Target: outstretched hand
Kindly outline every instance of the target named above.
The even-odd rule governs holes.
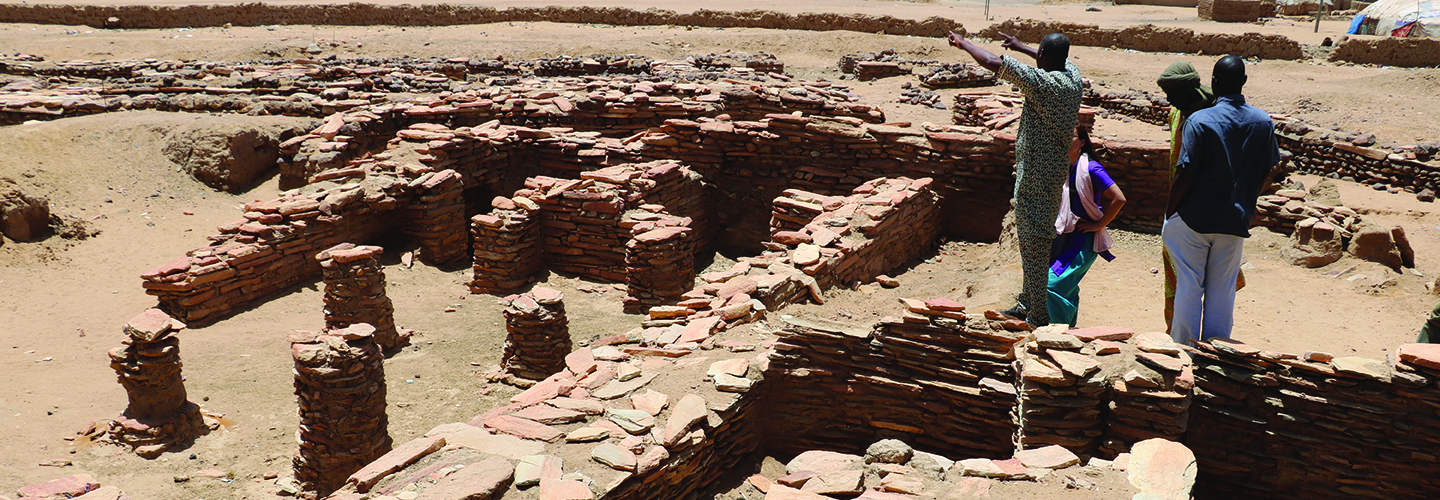
[[[952,46],[958,48],[962,48],[963,37],[954,31],[950,31],[948,34],[948,43]]]
[[[1003,33],[998,33],[1002,38],[1002,47],[1011,50],[1017,50],[1021,47],[1023,47],[1023,43],[1015,36]]]

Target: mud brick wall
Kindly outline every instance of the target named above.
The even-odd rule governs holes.
[[[292,461],[296,480],[302,485],[302,496],[311,498],[324,497],[344,484],[350,475],[391,450],[392,441],[389,435],[382,351],[373,338],[374,328],[364,323],[322,333],[298,332],[289,335],[295,371],[295,393],[298,397],[300,421],[297,433],[299,447]]]
[[[1214,340],[1189,349],[1195,364],[1195,397],[1184,442],[1196,453],[1198,465],[1196,496],[1315,499],[1370,497],[1417,499],[1432,497],[1440,484],[1434,450],[1440,439],[1436,408],[1440,408],[1440,362],[1440,354],[1428,345],[1405,344],[1386,360],[1334,356],[1314,351],[1300,355],[1260,350],[1238,342]]]
[[[130,447],[142,458],[153,459],[173,446],[187,442],[207,431],[198,406],[188,400],[181,369],[177,333],[186,326],[158,309],[149,309],[129,321],[124,328],[124,346],[110,350],[108,356],[128,399],[128,404],[122,415],[111,423],[107,436],[110,441]]]
[[[1440,65],[1440,41],[1428,38],[1363,37],[1352,35],[1340,43],[1329,57],[1330,61],[1342,61],[1360,64],[1372,64],[1403,67],[1432,67]]]
[[[1049,336],[1038,332],[1036,340],[1025,342],[1016,347],[1017,385],[1019,398],[1018,425],[1016,437],[1017,449],[1030,449],[1053,445],[1063,446],[1078,454],[1094,454],[1100,443],[1105,424],[1104,404],[1107,382],[1099,362],[1090,355],[1081,353],[1084,343],[1072,335],[1060,332]]]
[[[99,28],[115,27],[128,29],[221,26],[227,24],[251,26],[299,24],[316,25],[353,25],[438,26],[511,22],[559,22],[635,26],[695,26],[721,28],[739,27],[827,31],[840,30],[898,35],[941,37],[952,30],[964,33],[963,27],[953,20],[933,16],[921,20],[903,19],[885,15],[814,13],[793,14],[768,10],[722,11],[702,9],[687,13],[652,8],[643,10],[615,7],[518,7],[501,9],[485,6],[390,6],[351,4],[338,7],[319,5],[284,5],[252,4],[229,6],[117,6],[113,7],[15,4],[0,9],[0,20],[11,23],[83,25]],[[118,27],[106,22],[111,16],[122,20]]]
[[[934,245],[940,229],[938,197],[928,188],[934,181],[929,178],[914,180],[902,177],[897,179],[877,178],[856,187],[853,195],[841,199],[827,198],[821,208],[830,207],[791,235],[797,243],[778,247],[789,251],[789,260],[808,275],[815,277],[822,287],[859,282],[868,282],[915,257]]]
[[[1265,18],[1274,16],[1276,6],[1274,1],[1266,0],[1199,0],[1197,7],[1197,14],[1200,19],[1222,22],[1250,22]]]
[[[899,439],[920,448],[955,456],[1007,458],[1014,450],[1012,413],[1015,408],[1013,346],[1024,334],[1004,330],[985,320],[919,317],[883,320],[873,328],[828,322],[791,319],[779,335],[766,376],[769,394],[765,433],[769,452],[792,453],[821,448],[859,454],[868,443],[887,438]]]
[[[497,294],[511,292],[522,288],[543,266],[541,242],[539,205],[527,199],[497,197],[492,203],[493,210],[488,214],[477,215],[472,220],[474,240],[473,279],[470,284],[471,293],[488,293]]]
[[[379,258],[383,253],[383,248],[376,246],[357,246],[348,242],[323,251],[316,257],[320,264],[325,285],[324,308],[327,329],[339,329],[362,323],[374,327],[374,341],[384,349],[392,349],[408,345],[408,337],[402,337],[395,327],[393,317],[393,305],[386,294],[385,277]]]
[[[517,191],[516,196],[528,196],[541,207],[541,222],[542,246],[547,267],[557,271],[586,276],[612,282],[624,282],[626,273],[624,245],[630,238],[629,231],[620,225],[625,204],[624,198],[615,185],[588,180],[562,180],[545,177],[539,177],[526,180],[527,190]]]
[[[1169,193],[1170,182],[1168,165],[1170,148],[1168,142],[1138,139],[1102,139],[1093,141],[1099,161],[1126,195],[1127,203],[1115,221],[1119,227],[1131,230],[1158,234],[1163,224],[1163,216]]]
[[[1065,33],[1073,45],[1122,48],[1144,52],[1173,52],[1211,54],[1229,54],[1266,59],[1306,59],[1299,43],[1281,35],[1264,35],[1257,33],[1234,34],[1196,33],[1190,29],[1159,27],[1147,24],[1118,29],[1101,28],[1095,25],[1061,22],[1017,19],[994,24],[980,32],[981,36],[998,40],[998,33],[1012,34],[1029,43],[1038,43],[1043,36],[1053,32]]]
[[[530,292],[507,300],[504,312],[507,335],[501,363],[503,369],[510,374],[527,379],[540,380],[565,369],[565,356],[571,352],[571,341],[561,292],[545,287],[538,287]]]
[[[695,280],[694,257],[694,230],[688,226],[688,220],[647,211],[631,211],[626,218],[633,236],[625,245],[627,294],[623,299],[623,307],[628,312],[642,312],[654,306],[675,304],[682,300],[682,295],[693,287]]]

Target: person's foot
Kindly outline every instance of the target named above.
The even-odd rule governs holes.
[[[1027,314],[1025,306],[1022,304],[1017,304],[1015,307],[999,311],[1000,313],[1022,320],[1027,320]]]

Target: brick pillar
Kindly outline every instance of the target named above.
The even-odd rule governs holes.
[[[1036,339],[1021,344],[1016,350],[1017,382],[1019,404],[1017,450],[1033,449],[1051,445],[1060,445],[1079,455],[1094,455],[1099,446],[1105,423],[1103,414],[1107,388],[1106,378],[1100,364],[1093,355],[1081,353],[1085,342],[1067,332],[1063,326],[1053,325],[1035,332]]]
[[[149,309],[128,322],[124,329],[127,338],[122,342],[124,346],[109,350],[111,364],[127,394],[128,404],[122,416],[111,424],[108,435],[110,440],[132,447],[137,454],[145,458],[155,458],[175,444],[187,442],[208,431],[203,421],[199,406],[188,400],[181,373],[182,364],[179,357],[178,338],[174,334],[186,326],[158,309]]]
[[[294,363],[295,393],[298,398],[300,422],[297,434],[299,447],[292,461],[295,477],[302,487],[302,497],[317,498],[326,496],[344,484],[348,476],[391,450],[392,441],[389,435],[382,351],[374,339],[374,328],[366,324],[357,324],[346,328],[324,332],[297,332],[289,336]]]
[[[422,261],[434,265],[454,262],[466,256],[468,230],[464,214],[463,185],[460,175],[453,170],[446,170],[422,175],[411,182],[410,186],[416,189],[416,199],[403,213],[409,221],[403,231],[418,242],[421,248],[419,254]]]
[[[543,251],[541,240],[539,205],[529,199],[496,197],[492,202],[493,212],[475,216],[472,220],[474,240],[473,280],[470,284],[471,293],[509,293],[522,288],[543,265]]]
[[[398,333],[393,320],[393,305],[386,294],[385,275],[379,261],[383,248],[376,246],[357,246],[347,242],[320,252],[317,256],[321,266],[325,285],[324,310],[327,329],[338,329],[361,323],[369,324],[375,328],[374,338],[376,343],[387,350],[409,345],[409,336]]]
[[[695,279],[693,238],[688,219],[644,212],[636,216],[650,220],[641,221],[632,228],[633,238],[626,243],[627,293],[623,300],[625,312],[643,312],[654,306],[676,304],[682,300],[682,295],[693,287]]]
[[[505,373],[524,379],[539,380],[565,369],[564,357],[571,352],[571,342],[561,292],[545,287],[538,287],[511,300],[503,313],[507,324],[507,336],[502,359],[502,368]]]

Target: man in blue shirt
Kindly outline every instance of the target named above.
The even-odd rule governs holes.
[[[1161,237],[1174,262],[1177,280],[1174,317],[1171,327],[1172,339],[1181,344],[1217,337],[1229,338],[1232,330],[1236,278],[1242,259],[1243,246],[1262,184],[1280,158],[1272,121],[1267,113],[1246,103],[1241,91],[1246,79],[1243,60],[1237,56],[1226,56],[1215,63],[1211,86],[1218,97],[1214,106],[1196,112],[1185,122],[1180,150]]]

